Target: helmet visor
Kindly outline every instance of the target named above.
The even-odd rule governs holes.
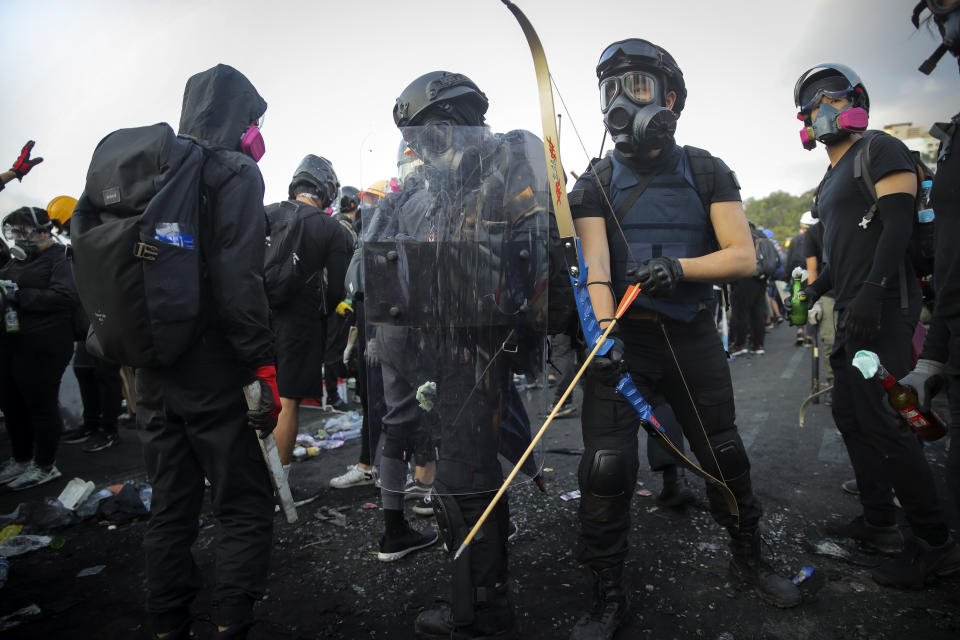
[[[614,43],[610,45],[603,51],[597,64],[598,68],[604,66],[616,57],[621,56],[637,57],[643,56],[658,60],[661,56],[661,52],[647,41],[639,39],[632,39]]]
[[[656,90],[657,86],[655,77],[647,73],[636,71],[632,71],[618,76],[609,77],[600,82],[601,102],[601,111],[606,112],[621,90],[628,99],[637,104],[644,105],[655,102],[657,94]]]

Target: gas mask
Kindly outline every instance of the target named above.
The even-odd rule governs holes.
[[[658,104],[658,82],[653,75],[639,71],[631,71],[618,76],[611,76],[603,79],[600,84],[601,96],[601,110],[604,114],[604,123],[611,136],[618,151],[626,157],[642,156],[655,149],[666,149],[673,146],[677,116],[672,110]]]
[[[445,183],[452,179],[460,186],[478,181],[482,170],[481,149],[486,133],[486,128],[481,126],[460,126],[448,120],[436,120],[427,122],[420,126],[405,127],[401,130],[405,140],[423,162],[427,175],[433,178],[430,183],[437,184]]]
[[[19,261],[25,261],[39,253],[39,245],[46,243],[49,238],[42,237],[42,232],[49,231],[50,226],[49,222],[43,223],[38,219],[37,210],[25,207],[7,216],[2,223],[2,231],[5,241],[9,248],[11,257]],[[29,213],[31,217],[24,220],[23,212]]]
[[[801,114],[797,117],[810,124],[799,132],[804,149],[810,150],[815,149],[817,140],[826,145],[832,145],[848,137],[852,134],[866,131],[868,124],[868,112],[861,107],[847,107],[843,111],[839,111],[827,102],[818,106],[817,118],[810,123],[809,116]]]
[[[249,126],[241,137],[239,146],[239,150],[253,159],[258,163],[265,153],[265,145],[261,131],[264,123],[265,115],[261,114],[255,122]]]
[[[942,0],[923,0],[917,4],[913,11],[912,22],[917,29],[920,25],[919,16],[925,9],[929,9],[933,15],[933,19],[941,35],[942,42],[934,52],[918,69],[923,73],[928,76],[936,66],[944,54],[948,51],[960,60],[960,3],[947,7],[943,6]]]

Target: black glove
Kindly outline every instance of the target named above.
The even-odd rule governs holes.
[[[627,371],[627,363],[624,359],[625,353],[625,345],[615,329],[607,338],[613,343],[606,355],[594,357],[589,366],[587,373],[602,384],[608,386],[617,386],[623,373]]]
[[[884,293],[884,289],[881,285],[869,282],[864,282],[846,311],[845,318],[845,326],[847,334],[852,337],[867,340],[877,337],[879,333],[882,316],[882,297]]]
[[[806,287],[802,290],[801,295],[805,301],[809,309],[819,298],[820,296],[816,289],[812,285]],[[785,315],[789,320],[791,326],[805,326],[806,320],[803,324],[795,325],[791,316],[793,307],[792,292],[790,295],[784,296],[782,301]]]
[[[256,380],[243,388],[248,404],[248,424],[259,432],[260,438],[265,438],[273,431],[276,426],[281,407],[281,404],[276,382],[276,371],[273,365],[259,367],[256,372]]]
[[[30,153],[35,143],[32,139],[23,146],[20,154],[11,167],[11,171],[13,171],[18,179],[22,181],[22,178],[29,173],[32,168],[43,161],[42,157],[30,159]]]
[[[626,275],[630,279],[638,283],[643,293],[649,296],[666,296],[673,292],[677,285],[683,278],[683,271],[678,259],[670,256],[664,256],[646,260],[636,267],[628,271]]]

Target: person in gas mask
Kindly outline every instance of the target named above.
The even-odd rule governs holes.
[[[949,391],[951,436],[947,460],[947,485],[957,508],[960,513],[960,253],[956,248],[956,240],[960,235],[960,113],[947,122],[935,124],[930,133],[940,139],[936,174],[929,200],[936,215],[935,274],[936,305],[922,352],[913,370],[899,382],[915,389],[918,395],[918,407],[923,411],[929,409],[931,397],[946,387]],[[948,51],[960,64],[960,0],[927,0],[918,4],[913,13],[914,26],[921,27],[920,15],[928,8],[943,42],[920,70],[928,74],[942,55]],[[909,571],[915,567],[921,569],[924,576],[956,562],[957,548],[945,554],[943,550],[927,549],[921,545],[919,549],[911,549],[911,554],[902,558],[901,568]],[[917,555],[921,561],[909,564]]]
[[[810,305],[832,287],[838,321],[831,360],[835,382],[832,411],[855,472],[863,513],[851,521],[839,520],[826,523],[828,534],[852,538],[886,553],[900,552],[903,542],[892,497],[895,491],[915,537],[901,554],[882,563],[870,573],[878,584],[921,587],[925,580],[943,571],[960,569],[960,550],[952,539],[941,512],[934,480],[919,441],[886,406],[883,389],[866,379],[851,363],[858,350],[874,351],[893,376],[903,377],[911,367],[911,341],[920,314],[921,294],[908,253],[916,213],[915,202],[918,185],[915,161],[902,141],[880,132],[860,133],[866,131],[870,102],[865,86],[853,69],[840,64],[820,64],[802,73],[795,86],[793,98],[806,127],[800,132],[804,148],[813,149],[818,141],[825,146],[830,165],[818,191],[818,212],[824,226],[824,266],[815,281],[804,290]],[[876,186],[876,203],[866,198],[857,179],[860,159],[869,142],[868,171]]]
[[[51,236],[51,222],[46,210],[34,207],[21,207],[4,218],[2,224],[3,235],[10,248],[12,259],[0,268],[0,287],[4,317],[4,330],[0,332],[0,403],[11,444],[12,456],[0,469],[0,484],[12,490],[25,489],[52,481],[62,476],[54,463],[63,426],[58,403],[60,382],[73,350],[73,311],[79,303],[74,286],[71,264],[64,248]]]
[[[712,317],[713,284],[751,276],[755,267],[755,253],[735,175],[723,161],[698,148],[677,146],[673,136],[687,96],[683,75],[674,58],[661,47],[640,38],[615,42],[604,50],[597,66],[604,123],[615,144],[615,150],[583,172],[569,195],[572,212],[589,272],[588,291],[600,325],[606,328],[628,286],[639,282],[642,291],[612,332],[613,347],[606,356],[595,358],[587,372],[582,413],[584,452],[579,469],[581,531],[577,557],[592,571],[595,608],[576,623],[571,638],[612,638],[627,615],[629,605],[624,573],[630,527],[630,504],[638,467],[638,415],[614,389],[624,372],[630,372],[644,398],[662,397],[670,404],[699,463],[713,476],[723,479],[735,497],[740,517],[733,516],[720,488],[710,484],[707,489],[712,517],[730,532],[731,576],[755,589],[762,598],[778,607],[792,607],[802,601],[797,587],[775,573],[761,557],[760,528],[761,506],[752,489],[750,463],[735,424],[734,398],[726,356]]]
[[[205,269],[201,305],[207,311],[199,338],[173,365],[165,368],[140,368],[136,370],[137,416],[147,475],[154,489],[150,519],[144,538],[147,610],[154,635],[171,640],[192,637],[190,605],[204,584],[190,549],[197,537],[198,518],[205,495],[204,478],[210,479],[210,501],[222,532],[216,548],[216,574],[212,596],[217,638],[245,638],[253,621],[253,606],[266,590],[274,511],[273,487],[257,439],[257,430],[273,430],[281,405],[276,386],[274,338],[269,325],[269,309],[263,281],[266,221],[263,203],[264,185],[257,163],[265,149],[259,126],[267,105],[250,81],[235,68],[221,64],[188,78],[184,92],[178,134],[195,138],[205,149],[200,181],[210,200],[199,232]],[[260,388],[260,402],[248,411],[242,388],[253,382]]]
[[[417,180],[406,179],[403,190],[385,197],[364,230],[365,310],[368,324],[376,326],[376,349],[382,367],[386,413],[383,419],[384,446],[379,467],[387,531],[378,557],[385,560],[436,542],[437,532],[412,532],[403,520],[403,484],[408,454],[418,454],[425,441],[438,455],[431,499],[444,544],[453,555],[502,483],[503,473],[498,457],[511,433],[512,416],[526,417],[513,381],[514,371],[537,375],[534,365],[542,362],[546,331],[535,323],[545,313],[546,298],[536,296],[546,278],[548,194],[542,143],[529,132],[494,133],[483,123],[489,100],[474,82],[462,74],[435,71],[413,80],[399,95],[392,115],[406,142],[423,164]],[[516,624],[509,597],[507,546],[509,512],[505,498],[497,504],[472,544],[451,565],[450,606],[426,610],[416,618],[415,633],[422,638],[507,637]]]

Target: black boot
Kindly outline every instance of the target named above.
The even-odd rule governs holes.
[[[671,465],[664,468],[662,474],[663,484],[661,492],[657,497],[657,503],[664,507],[678,509],[683,507],[696,501],[696,498],[688,484],[686,478],[681,469],[675,465]]]
[[[749,531],[731,532],[730,548],[732,555],[729,567],[731,577],[743,584],[750,585],[764,601],[781,608],[787,608],[799,605],[803,598],[797,586],[789,580],[778,575],[772,569],[761,557],[761,541],[759,530]]]
[[[622,580],[623,566],[619,565],[597,571],[592,569],[593,576],[594,608],[577,622],[570,635],[570,640],[609,640],[613,638],[617,630],[623,623],[628,613],[629,605],[629,597]]]
[[[492,590],[491,598],[485,600],[481,594],[477,599],[473,613],[473,622],[466,624],[459,624],[454,621],[453,613],[449,606],[443,605],[437,608],[423,611],[415,620],[415,634],[420,638],[443,640],[450,639],[459,640],[503,639],[514,637],[515,618],[505,585]],[[476,590],[482,594],[482,589]]]

